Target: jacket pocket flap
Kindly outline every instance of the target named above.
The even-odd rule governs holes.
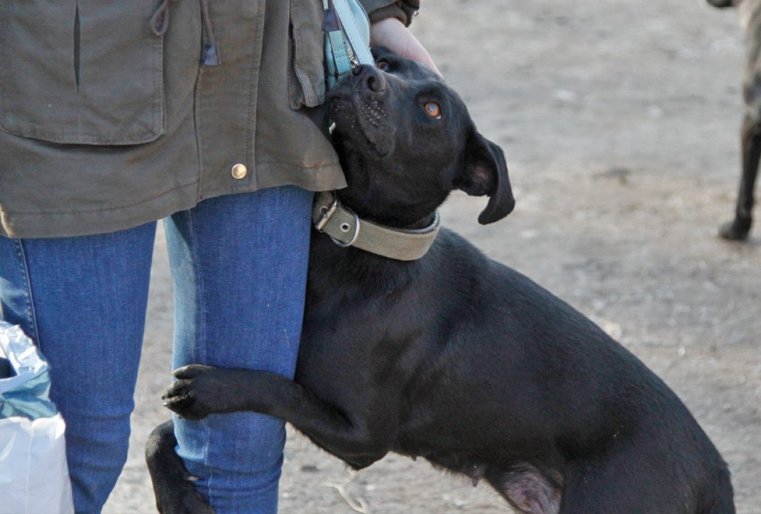
[[[69,0],[59,1],[30,0],[0,2],[0,55],[4,64],[0,71],[0,126],[11,134],[64,144],[123,145],[145,143],[157,139],[164,131],[163,38],[152,33],[149,23],[156,6],[154,0],[131,0],[127,2],[104,2],[97,0]]]

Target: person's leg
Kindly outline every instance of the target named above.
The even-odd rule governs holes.
[[[303,315],[310,227],[312,194],[294,187],[282,187],[241,195],[234,195],[206,200],[193,209],[175,214],[165,223],[175,287],[175,343],[173,364],[175,368],[189,363],[266,370],[293,377]],[[197,423],[175,418],[178,451],[190,473],[198,477],[197,486],[218,514],[237,513],[271,514],[276,512],[278,487],[285,434],[283,421],[254,413],[213,415]]]
[[[67,424],[66,434],[67,458],[73,489],[75,509],[78,513],[99,513],[126,462],[130,428],[129,424],[143,334],[155,225],[151,223],[137,228],[106,235],[48,239],[11,239],[0,237],[0,305],[5,321],[20,325],[26,334],[34,340],[50,365],[51,383],[50,397],[55,402]]]

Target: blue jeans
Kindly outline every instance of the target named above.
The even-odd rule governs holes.
[[[126,460],[134,392],[143,336],[150,270],[156,223],[152,223],[131,229],[104,235],[48,239],[0,239],[0,305],[4,319],[20,326],[36,341],[51,366],[51,396],[67,422],[67,454],[77,512],[96,513],[101,510]],[[303,314],[312,194],[291,186],[240,195],[231,195],[203,201],[195,208],[172,215],[165,223],[175,297],[174,367],[194,363],[267,370],[293,377]],[[190,472],[200,478],[196,485],[218,514],[235,513],[271,514],[277,511],[277,490],[285,436],[283,421],[253,413],[214,415],[196,423],[176,418],[178,450]]]

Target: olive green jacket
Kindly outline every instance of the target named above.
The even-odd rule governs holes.
[[[135,226],[193,206],[203,199],[291,183],[310,190],[326,190],[345,186],[337,158],[326,137],[326,123],[320,106],[325,92],[322,49],[322,0],[133,0],[118,2],[91,0],[0,2],[0,154],[0,235],[15,237],[56,237],[110,232]],[[393,15],[407,22],[419,3],[415,0],[361,0],[373,20]],[[218,50],[220,65],[198,59],[212,43]]]

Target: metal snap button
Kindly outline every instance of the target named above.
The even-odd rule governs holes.
[[[238,164],[233,165],[231,169],[231,173],[232,177],[238,180],[242,179],[246,177],[248,173],[248,169],[245,165],[241,163],[236,163]]]

